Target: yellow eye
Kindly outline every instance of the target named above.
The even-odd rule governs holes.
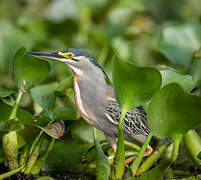
[[[74,54],[70,52],[64,53],[60,51],[59,53],[58,51],[58,54],[63,56],[64,57],[68,59],[70,59],[75,56]]]

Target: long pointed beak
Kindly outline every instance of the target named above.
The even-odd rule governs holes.
[[[34,56],[43,57],[51,59],[61,60],[66,59],[64,57],[58,54],[58,52],[26,52],[26,54],[29,54]]]

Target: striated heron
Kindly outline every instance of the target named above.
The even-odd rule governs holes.
[[[66,50],[55,52],[27,52],[27,53],[35,56],[58,60],[68,65],[72,70],[74,74],[74,94],[77,107],[82,117],[91,125],[100,130],[104,132],[105,136],[115,152],[117,147],[116,142],[116,138],[118,134],[118,124],[120,117],[121,112],[120,107],[115,98],[114,91],[113,87],[107,84],[105,80],[105,75],[107,79],[108,77],[101,66],[97,62],[94,57],[87,52],[81,49],[75,48],[71,48]],[[133,138],[142,143],[144,142],[146,138],[150,131],[146,119],[146,114],[142,107],[135,107],[126,113],[123,126],[125,138]],[[152,147],[148,146],[147,150],[144,156],[150,155],[152,152]],[[133,157],[126,160],[127,164],[135,158]]]

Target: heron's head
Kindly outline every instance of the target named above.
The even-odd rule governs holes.
[[[65,63],[72,69],[74,73],[79,75],[83,73],[91,72],[97,69],[94,68],[99,68],[96,70],[101,70],[105,75],[108,78],[106,74],[102,68],[98,63],[94,57],[86,51],[82,49],[76,48],[70,48],[68,49],[56,52],[27,52],[27,54],[33,55],[39,57],[43,57],[45,58],[57,60]]]

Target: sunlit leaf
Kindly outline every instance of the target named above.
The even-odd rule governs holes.
[[[63,121],[60,121],[56,122],[45,127],[43,127],[37,126],[50,136],[56,139],[61,138],[59,137],[63,136],[65,129],[65,125]]]
[[[122,108],[126,108],[126,110],[129,110],[135,107],[143,104],[149,100],[159,89],[161,85],[161,77],[160,73],[157,69],[149,67],[142,67],[136,66],[128,62],[122,61],[117,58],[115,59],[113,75],[114,85],[115,95],[121,107]]]
[[[19,49],[15,55],[13,62],[13,77],[18,83],[22,83],[23,80],[24,82],[25,80],[26,84],[31,85],[37,83],[41,81],[48,75],[50,71],[50,67],[49,63],[43,60],[41,60],[35,57],[25,54],[26,50],[23,46],[22,48]]]
[[[148,122],[151,130],[154,134],[160,138],[172,137],[177,134],[185,134],[189,130],[195,127],[201,123],[201,97],[195,96],[196,95],[191,95],[184,91],[179,84],[175,83],[171,83],[161,89],[154,97],[149,104],[147,118],[148,116]]]
[[[42,108],[47,109],[52,109],[54,107],[55,99],[56,98],[54,94],[54,92],[57,86],[57,83],[53,82],[54,83],[45,84],[37,86],[31,89],[31,95],[34,101],[42,107]]]
[[[113,76],[114,87],[115,95],[120,105],[122,111],[120,121],[119,119],[118,137],[117,150],[113,164],[114,164],[111,173],[111,180],[117,179],[121,179],[123,175],[124,169],[124,162],[125,156],[124,158],[125,150],[124,144],[123,127],[123,122],[125,113],[131,109],[135,107],[143,104],[150,100],[153,95],[158,91],[161,85],[161,74],[157,69],[148,67],[139,67],[132,64],[128,62],[123,61],[118,58],[116,58],[114,63]]]
[[[157,46],[158,50],[162,52],[170,61],[174,63],[183,65],[187,67],[189,65],[195,51],[199,49],[201,44],[201,32],[200,30],[201,26],[198,24],[188,23],[184,23],[186,24],[174,25],[170,25],[164,28],[159,39],[158,38]]]
[[[185,91],[189,91],[193,89],[195,86],[194,81],[193,83],[192,76],[190,75],[186,75],[180,74],[176,72],[168,70],[161,70],[160,73],[161,71],[162,79],[162,87],[163,87],[168,84],[173,83],[173,82],[176,83],[180,84]]]

